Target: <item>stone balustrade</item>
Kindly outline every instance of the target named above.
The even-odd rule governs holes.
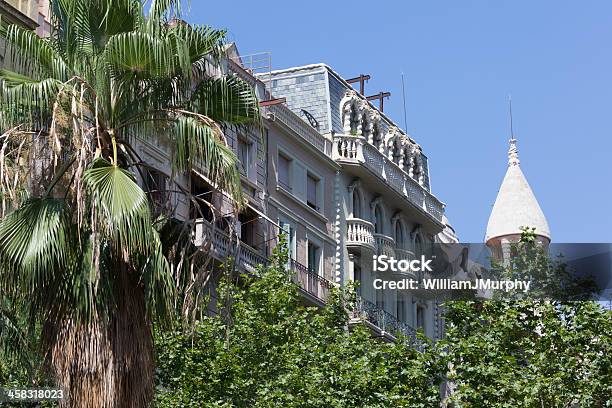
[[[440,201],[416,180],[394,162],[390,160],[378,149],[360,136],[344,135],[334,135],[332,154],[333,159],[342,163],[363,165],[394,189],[395,191],[438,221],[441,221],[444,213],[444,204]]]
[[[269,113],[273,114],[274,120],[278,120],[307,142],[323,153],[329,156],[331,152],[332,145],[331,141],[321,134],[297,115],[293,111],[283,104],[278,104],[267,107]]]
[[[381,234],[375,233],[374,236],[376,244],[377,250],[378,255],[384,255],[395,258],[396,257],[395,248],[395,244],[394,239],[388,236]]]
[[[375,251],[374,227],[372,223],[359,218],[349,218],[347,221],[347,228],[346,245],[356,247],[365,247]]]

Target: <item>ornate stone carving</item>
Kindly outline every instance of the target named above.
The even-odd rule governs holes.
[[[395,162],[400,153],[402,140],[401,142],[402,135],[400,129],[395,126],[391,126],[386,134],[384,143],[387,154],[388,159]]]
[[[354,90],[347,90],[340,104],[341,108],[343,129],[345,134],[361,134],[363,108],[361,102],[365,102],[359,98]]]

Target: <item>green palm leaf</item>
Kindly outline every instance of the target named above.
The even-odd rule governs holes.
[[[37,287],[41,287],[53,272],[66,266],[70,257],[72,246],[69,222],[66,213],[65,203],[61,200],[50,198],[35,198],[27,201],[24,205],[7,216],[0,224],[0,281],[6,285],[7,290],[23,289],[27,293],[33,294]]]
[[[220,189],[225,191],[240,204],[242,200],[242,194],[237,157],[230,148],[221,143],[217,135],[218,130],[209,124],[194,117],[180,116],[176,122],[173,131],[173,135],[175,139],[175,148],[173,164],[177,170],[182,171],[195,169],[204,173],[210,180],[214,180]]]
[[[92,196],[94,206],[93,210],[95,221],[94,228],[99,227],[104,235],[110,239],[117,248],[126,248],[132,251],[148,249],[148,241],[151,235],[151,217],[146,194],[136,182],[133,175],[117,166],[111,164],[103,159],[97,159],[91,168],[84,173],[84,180]]]
[[[235,76],[227,76],[218,78],[209,78],[201,81],[198,85],[195,92],[195,103],[199,111],[205,115],[218,122],[229,122],[238,124],[245,123],[254,123],[259,116],[259,102],[251,86],[246,82]]]
[[[17,25],[4,26],[0,25],[0,38],[4,39],[7,49],[6,61],[12,66],[30,74],[37,79],[44,78],[50,76],[62,80],[67,80],[68,73],[68,69],[65,63],[61,57],[52,46],[50,42],[38,36],[33,32]]]

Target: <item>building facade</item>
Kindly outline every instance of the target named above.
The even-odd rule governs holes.
[[[373,255],[385,255],[399,259],[415,259],[426,253],[428,245],[438,242],[457,242],[456,237],[444,216],[444,204],[431,193],[427,158],[417,142],[399,128],[328,66],[321,64],[294,68],[257,75],[243,62],[234,45],[230,46],[223,69],[240,77],[252,85],[261,101],[285,97],[286,103],[265,104],[262,108],[262,129],[227,128],[225,137],[240,161],[242,186],[249,205],[239,214],[231,214],[231,206],[204,175],[197,172],[184,176],[182,187],[196,196],[208,197],[227,219],[220,219],[205,208],[196,209],[179,194],[171,193],[157,200],[179,219],[195,219],[194,240],[198,246],[210,241],[213,257],[220,262],[228,256],[235,257],[237,266],[248,272],[265,263],[282,235],[286,237],[290,261],[288,266],[300,287],[305,302],[310,305],[324,306],[332,287],[357,282],[358,297],[354,312],[354,321],[364,321],[377,333],[391,340],[399,333],[412,336],[419,327],[431,338],[441,337],[441,312],[437,302],[425,293],[378,290],[373,287],[374,279],[417,278],[373,271]],[[162,174],[152,171],[143,185],[156,184],[157,190],[164,190],[163,175],[171,172],[165,152],[169,150],[161,138],[157,147],[143,141],[139,146],[141,158]],[[241,242],[234,248],[231,234],[236,234]]]
[[[18,24],[35,31],[40,36],[44,37],[50,34],[51,26],[49,19],[49,10],[50,4],[49,0],[0,0],[0,15],[5,23]]]

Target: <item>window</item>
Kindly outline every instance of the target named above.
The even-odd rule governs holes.
[[[240,169],[243,175],[249,176],[249,170],[251,162],[251,156],[252,144],[246,138],[240,137],[238,139],[238,147],[237,152],[238,158],[240,162]]]
[[[280,219],[279,222],[280,229],[278,234],[282,234],[285,236],[288,253],[289,263],[291,260],[295,260],[296,256],[295,257],[296,251],[296,245],[295,228],[286,220]]]
[[[291,163],[292,160],[283,154],[279,153],[278,158],[278,184],[282,187],[290,191],[291,191],[290,175]]]
[[[319,212],[318,199],[318,192],[317,192],[320,180],[311,174],[309,172],[307,175],[307,205]]]
[[[425,310],[424,306],[418,304],[417,309],[417,328],[421,328],[425,331]]]
[[[404,242],[404,238],[403,229],[400,221],[398,220],[395,225],[395,242],[397,247],[403,249]]]
[[[423,243],[420,234],[417,234],[415,238],[415,254],[417,257],[423,255]]]
[[[308,244],[308,268],[310,272],[318,275],[320,268],[320,247],[314,243],[309,241]]]
[[[240,213],[238,217],[237,225],[236,225],[240,240],[244,243],[252,247],[255,247],[256,239],[257,215],[246,213]]]
[[[354,263],[354,280],[357,284],[356,291],[358,295],[361,295],[361,283],[362,277],[361,268],[359,264],[358,263]]]
[[[153,169],[149,169],[144,172],[144,182],[146,191],[149,195],[152,204],[154,216],[159,216],[168,205],[169,198],[167,192],[166,193],[165,179],[162,173]]]
[[[358,189],[354,189],[352,198],[353,204],[353,218],[362,218],[361,199],[361,195]]]
[[[383,232],[383,218],[382,211],[380,207],[380,205],[376,205],[374,212],[375,218],[375,233],[382,234]]]
[[[405,306],[405,301],[402,297],[398,296],[396,313],[398,320],[404,322],[406,321]]]

